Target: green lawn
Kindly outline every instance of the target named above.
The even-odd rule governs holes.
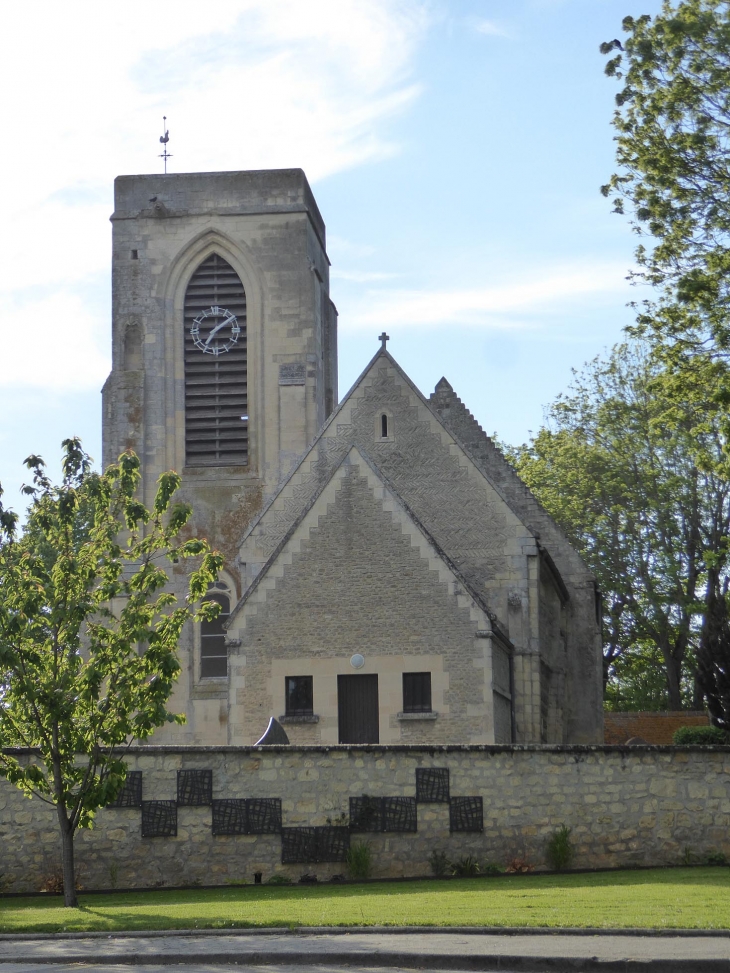
[[[179,892],[128,893],[80,896],[80,909],[65,909],[59,897],[0,898],[0,928],[1,932],[120,930],[245,927],[377,925],[603,927],[730,928],[730,869],[718,867],[615,872],[558,876],[524,876],[466,880],[281,887],[253,886]]]

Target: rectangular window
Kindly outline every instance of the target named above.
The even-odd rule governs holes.
[[[313,715],[313,676],[290,676],[285,678],[285,716],[306,716]]]
[[[223,678],[227,676],[228,651],[226,645],[226,634],[223,626],[230,614],[230,602],[228,597],[220,592],[209,596],[207,600],[217,601],[221,607],[219,615],[212,621],[202,621],[200,628],[201,656],[201,666],[200,670],[201,678]]]
[[[431,685],[431,672],[416,672],[414,673],[403,673],[403,713],[431,712],[432,708]]]

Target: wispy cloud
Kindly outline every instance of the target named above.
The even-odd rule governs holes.
[[[0,125],[13,134],[12,147],[0,160],[0,209],[4,217],[0,242],[0,347],[0,382],[73,389],[101,381],[107,364],[108,316],[95,317],[82,295],[88,284],[109,276],[112,179],[121,172],[159,171],[158,144],[163,112],[169,116],[173,172],[299,166],[313,179],[387,157],[400,151],[385,123],[409,109],[421,92],[413,73],[415,54],[431,20],[424,0],[232,0],[217,0],[203,9],[197,0],[127,0],[123,5],[76,0],[70,5],[43,4],[41,29],[36,29],[38,11],[19,3],[4,10],[4,35],[29,41],[7,45],[0,63],[0,84],[5,92],[22,91],[22,97],[5,97],[0,108]]]
[[[493,21],[483,19],[474,22],[474,28],[478,34],[479,33],[490,36],[509,37],[510,33]]]
[[[627,289],[625,265],[611,263],[552,268],[530,277],[526,276],[506,284],[488,286],[481,288],[430,290],[371,290],[348,309],[341,308],[342,326],[357,329],[376,327],[433,327],[447,324],[462,325],[485,329],[509,329],[539,326],[539,319],[542,314],[554,315],[561,306],[567,307],[587,298]]]

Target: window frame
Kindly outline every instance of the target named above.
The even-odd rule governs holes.
[[[314,716],[314,712],[313,675],[295,675],[284,677],[285,684],[284,689],[284,714],[286,718],[296,718]],[[289,683],[294,680],[308,681],[308,691],[309,707],[290,707],[290,698]]]
[[[427,714],[433,712],[433,700],[432,677],[431,671],[421,671],[417,672],[402,672],[402,713],[407,714]],[[415,677],[421,677],[422,686],[417,689],[412,685],[407,688],[407,682],[415,681]],[[424,698],[427,694],[427,708],[424,704],[418,705],[414,700],[414,696]],[[427,683],[427,693],[423,691]]]
[[[229,586],[223,581],[218,580],[211,585],[202,600],[203,602],[212,600],[225,599],[229,605],[227,611],[223,611],[224,605],[215,622],[200,622],[198,635],[199,647],[198,671],[200,681],[221,680],[228,679],[229,673],[227,635],[223,625],[230,616],[232,609],[232,595]],[[206,639],[222,639],[221,643],[224,653],[206,656],[204,652]],[[206,660],[219,660],[225,658],[225,673],[208,673],[204,672]],[[206,633],[205,625],[221,626],[219,631]]]

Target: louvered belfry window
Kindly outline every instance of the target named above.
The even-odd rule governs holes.
[[[191,278],[185,295],[184,312],[185,410],[186,466],[245,465],[248,461],[247,345],[246,318],[246,295],[241,281],[234,269],[215,252],[201,264]]]

